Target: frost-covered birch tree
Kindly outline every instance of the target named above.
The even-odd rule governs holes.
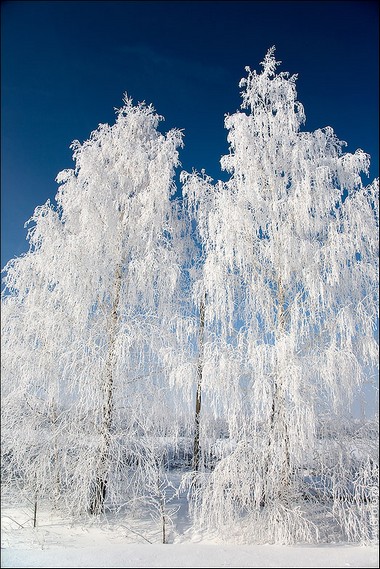
[[[72,145],[75,168],[62,171],[57,178],[59,185],[55,206],[49,202],[37,208],[29,222],[29,252],[9,262],[5,268],[2,322],[2,360],[3,370],[2,425],[5,480],[30,496],[36,493],[76,512],[102,513],[106,497],[110,504],[136,503],[143,494],[144,475],[135,470],[148,471],[143,441],[157,431],[168,434],[174,426],[173,399],[166,389],[170,366],[166,352],[174,353],[173,336],[177,294],[180,284],[181,262],[180,223],[177,204],[172,198],[175,191],[174,175],[178,162],[178,147],[182,145],[182,133],[174,128],[164,135],[157,130],[161,118],[152,107],[140,102],[136,107],[126,95],[114,125],[101,124],[82,145],[76,140]]]
[[[337,535],[354,540],[373,540],[366,495],[376,473],[376,455],[359,454],[343,444],[342,428],[328,441],[317,438],[325,416],[341,426],[355,394],[377,366],[378,348],[374,333],[377,321],[378,291],[377,261],[378,257],[378,180],[366,186],[361,177],[369,173],[369,156],[359,149],[353,154],[342,151],[346,143],[339,140],[330,126],[311,132],[300,131],[305,119],[303,105],[297,101],[296,76],[278,72],[273,48],[265,55],[261,74],[247,68],[248,77],[242,80],[242,110],[225,118],[231,152],[221,160],[222,168],[231,174],[228,182],[215,184],[196,173],[182,175],[184,190],[194,213],[205,257],[202,286],[207,294],[205,325],[215,331],[204,344],[203,387],[207,394],[209,408],[228,422],[229,444],[221,447],[219,463],[204,483],[195,514],[203,524],[231,536],[232,527],[247,540],[285,542],[328,539],[319,520],[335,519]],[[201,206],[210,194],[214,205],[210,209]]]
[[[203,223],[211,214],[215,205],[212,179],[203,171],[199,176],[195,171],[190,175],[186,172],[181,172],[185,208],[189,226],[193,228],[193,239],[195,244],[190,271],[188,298],[189,310],[192,316],[192,325],[187,325],[188,341],[193,347],[193,354],[191,370],[188,374],[194,384],[194,418],[192,427],[193,433],[192,454],[193,452],[191,481],[197,486],[198,473],[203,470],[204,465],[208,469],[212,460],[214,441],[219,438],[223,428],[218,416],[214,412],[210,412],[210,406],[203,407],[202,403],[204,387],[208,388],[204,383],[204,374],[210,364],[209,351],[213,352],[213,361],[217,360],[220,355],[216,350],[216,339],[214,323],[210,317],[211,313],[208,309],[207,286],[205,276],[207,261],[207,245],[204,231],[208,231]]]

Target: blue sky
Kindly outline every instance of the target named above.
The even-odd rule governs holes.
[[[183,169],[204,168],[213,178],[223,178],[218,161],[228,150],[223,122],[225,113],[235,112],[240,104],[238,81],[245,75],[245,65],[257,70],[269,46],[276,45],[276,57],[283,62],[279,70],[298,73],[298,95],[305,108],[307,131],[331,125],[339,138],[348,142],[348,152],[362,147],[372,158],[370,180],[378,175],[378,2],[358,1],[268,1],[122,1],[83,1],[1,2],[2,58],[2,240],[2,267],[11,258],[27,251],[25,222],[33,213],[34,208],[55,196],[57,188],[55,177],[60,170],[73,166],[69,145],[73,139],[85,140],[100,122],[114,122],[114,107],[120,107],[125,92],[135,100],[151,103],[166,120],[161,127],[165,131],[174,126],[185,130],[185,146],[180,155]]]

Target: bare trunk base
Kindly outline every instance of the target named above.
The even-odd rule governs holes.
[[[94,486],[92,496],[90,501],[89,512],[92,515],[98,515],[104,512],[104,505],[105,501],[107,484],[107,480],[103,478],[97,478]]]

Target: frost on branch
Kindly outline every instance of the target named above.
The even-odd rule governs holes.
[[[366,185],[362,181],[369,171],[369,156],[360,150],[348,154],[331,127],[302,132],[305,115],[296,93],[296,77],[280,71],[272,47],[265,56],[260,74],[247,68],[247,77],[241,81],[242,109],[225,119],[230,151],[220,162],[231,178],[215,183],[204,171],[181,174],[183,201],[175,199],[174,173],[182,140],[179,130],[159,134],[160,118],[151,107],[125,99],[114,125],[100,124],[87,141],[72,143],[75,166],[58,174],[57,206],[47,203],[36,209],[29,223],[29,252],[6,265],[2,314],[2,386],[3,483],[14,499],[49,500],[54,506],[72,514],[140,514],[148,508],[165,542],[174,537],[177,493],[174,482],[182,479],[178,492],[187,487],[194,531],[201,529],[235,541],[288,543],[349,540],[367,543],[376,540],[377,422],[352,420],[352,400],[366,391],[376,372],[378,348],[374,333],[378,322],[378,180]]]
[[[29,223],[29,252],[6,265],[2,327],[3,392],[2,423],[5,479],[27,497],[38,495],[76,514],[85,511],[95,514],[103,513],[105,505],[119,504],[127,498],[133,506],[145,490],[134,482],[146,480],[135,473],[147,463],[143,438],[160,431],[174,437],[178,426],[173,416],[176,403],[167,383],[173,361],[167,359],[168,345],[175,354],[173,325],[180,282],[181,248],[178,238],[182,230],[176,204],[171,198],[175,190],[174,171],[179,164],[177,148],[182,145],[182,134],[176,129],[164,135],[157,131],[160,118],[151,106],[135,105],[126,97],[113,126],[101,124],[82,145],[77,141],[72,144],[75,168],[58,173],[57,207],[48,203],[37,208]],[[160,461],[163,447],[156,444]]]
[[[203,251],[202,288],[207,296],[205,320],[209,332],[204,345],[203,384],[203,413],[213,413],[227,422],[229,444],[221,445],[217,466],[198,489],[194,505],[194,521],[229,538],[236,532],[245,540],[283,543],[332,539],[321,523],[324,516],[335,520],[335,537],[357,541],[374,539],[375,528],[370,527],[370,503],[363,497],[375,479],[363,465],[377,462],[377,454],[369,442],[356,456],[341,429],[354,397],[377,368],[378,347],[374,334],[377,318],[378,292],[377,266],[378,244],[378,180],[366,187],[362,182],[362,173],[368,174],[369,156],[359,149],[353,154],[343,153],[344,143],[339,140],[330,126],[306,133],[299,129],[305,121],[303,106],[297,101],[296,76],[277,72],[273,48],[264,59],[262,73],[248,70],[248,77],[242,80],[242,110],[225,118],[230,151],[220,162],[231,175],[229,181],[215,184],[195,173],[183,177]],[[326,417],[333,417],[337,424],[333,437],[334,442],[317,437]],[[347,490],[353,472],[360,484]],[[305,485],[306,472],[313,472]]]

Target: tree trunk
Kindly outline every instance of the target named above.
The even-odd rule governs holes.
[[[35,498],[34,507],[33,524],[33,528],[36,528],[37,524],[37,508],[38,504],[37,495]]]
[[[200,422],[202,386],[204,351],[204,337],[205,315],[205,306],[206,294],[201,301],[200,308],[199,336],[198,338],[199,348],[197,370],[197,389],[196,394],[195,417],[194,446],[193,444],[193,469],[196,473],[199,469],[200,459]]]
[[[290,485],[290,451],[288,427],[286,413],[286,400],[282,383],[277,390],[278,398],[277,402],[274,398],[276,410],[278,414],[278,425],[280,432],[280,436],[283,437],[284,442],[283,463],[280,479],[282,487]],[[282,284],[281,276],[278,280],[278,298],[279,312],[278,316],[279,336],[282,337],[285,333],[285,327],[286,325],[284,308],[285,298],[284,290]]]
[[[52,402],[51,418],[50,420],[54,430],[53,439],[54,440],[53,447],[53,461],[55,472],[55,485],[53,491],[53,507],[58,508],[60,503],[61,495],[61,481],[59,453],[59,431],[56,426],[58,417],[57,412],[57,406],[54,399]]]
[[[109,455],[109,451],[111,440],[111,431],[114,403],[113,394],[114,369],[116,361],[116,354],[115,350],[117,327],[119,320],[119,316],[118,312],[120,303],[120,298],[122,278],[122,263],[120,263],[116,269],[114,289],[115,291],[110,319],[109,328],[108,353],[105,367],[104,384],[103,388],[104,400],[102,411],[102,425],[101,429],[102,443],[99,456],[97,473],[93,485],[89,508],[89,512],[93,515],[98,515],[104,511],[104,505],[108,481]]]
[[[160,509],[162,525],[162,543],[165,544],[167,543],[166,538],[166,522],[165,509],[164,500],[163,496],[161,496],[160,505]]]
[[[275,458],[278,465],[278,469],[276,479],[271,483],[275,493],[265,492],[260,505],[265,506],[270,498],[275,499],[282,496],[285,490],[290,484],[290,448],[289,437],[286,413],[286,400],[281,378],[279,371],[281,364],[277,361],[274,384],[272,405],[269,424],[269,429],[268,450],[266,463],[264,472],[268,476],[270,462]],[[285,332],[285,318],[284,305],[285,297],[281,279],[280,277],[278,280],[278,301],[277,340],[282,337]]]

